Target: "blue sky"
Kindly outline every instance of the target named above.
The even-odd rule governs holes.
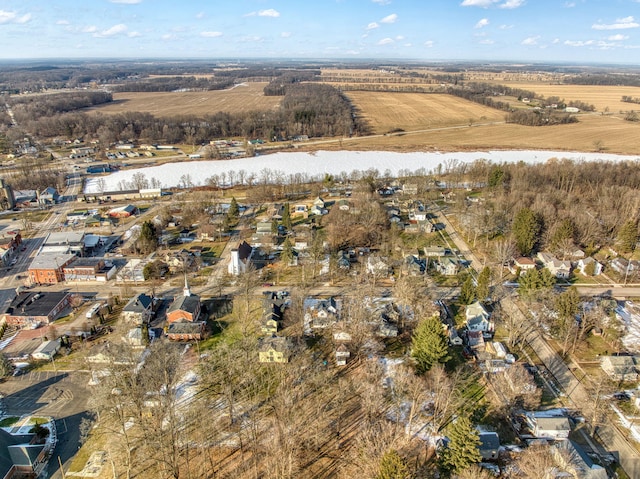
[[[0,59],[53,58],[159,58],[324,58],[446,60],[452,59],[539,62],[640,63],[640,0],[255,0],[0,0]]]

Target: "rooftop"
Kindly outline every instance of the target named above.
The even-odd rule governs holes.
[[[61,254],[53,253],[43,253],[36,256],[29,267],[30,270],[37,269],[57,269],[70,263],[77,255],[65,253]]]
[[[44,242],[44,245],[61,245],[82,244],[85,234],[84,232],[66,231],[64,232],[58,232],[50,233]]]
[[[65,292],[40,292],[31,291],[18,294],[11,303],[7,311],[8,314],[14,316],[48,316],[55,307],[66,298],[70,294]]]

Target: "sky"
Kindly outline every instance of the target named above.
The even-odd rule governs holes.
[[[0,0],[0,59],[83,58],[201,58],[364,59],[402,59],[424,61],[459,60],[531,62],[556,62],[640,64],[640,0],[182,0]]]

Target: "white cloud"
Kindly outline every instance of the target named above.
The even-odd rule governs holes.
[[[590,46],[596,43],[592,40],[584,41],[579,41],[567,40],[563,43],[566,45],[576,47]]]
[[[397,21],[398,17],[398,15],[394,13],[387,16],[380,20],[381,23],[389,24],[394,23]]]
[[[349,50],[345,52],[346,54],[351,55],[359,55],[360,53],[359,51],[355,50]]]
[[[479,43],[485,45],[493,45],[495,42],[491,39],[484,39],[479,42]]]
[[[379,28],[379,24],[376,22],[372,22],[367,25],[366,30],[370,30],[374,29]]]
[[[101,38],[114,36],[123,33],[127,31],[127,26],[123,24],[117,24],[103,31],[94,33],[94,37],[99,37]]]
[[[140,37],[142,36],[140,32],[136,31],[131,31],[133,32],[130,32],[126,35],[130,38],[135,38]]]
[[[523,45],[529,45],[527,46],[537,45],[538,39],[539,41],[540,36],[534,36],[526,38],[520,43]]]
[[[13,11],[8,11],[0,10],[0,24],[14,23],[21,24],[26,23],[32,18],[30,12],[19,17],[17,12]]]
[[[291,32],[281,32],[280,37],[283,38],[287,38],[291,37]]]
[[[70,22],[67,20],[59,20],[55,23],[58,25],[70,25]]]
[[[258,16],[265,17],[269,17],[276,18],[280,16],[280,13],[274,9],[268,9],[264,10],[260,10],[258,13]]]
[[[434,41],[430,40],[424,42],[424,46],[428,48],[432,48],[434,45]]]
[[[255,42],[262,42],[263,40],[263,38],[259,36],[255,35],[248,35],[243,37],[239,40],[242,42],[246,42],[248,43]]]
[[[380,5],[387,5],[391,3],[391,0],[372,0],[372,2],[377,4]]]
[[[522,6],[526,3],[525,0],[505,0],[504,3],[499,3],[503,0],[463,0],[463,2],[459,5],[463,6],[467,6],[484,8],[488,8],[496,5],[500,8],[505,9],[513,9],[518,8]]]
[[[168,41],[177,39],[177,36],[174,34],[168,33],[161,36],[162,40]]]
[[[112,3],[119,4],[138,4],[142,3],[143,0],[108,0]]]
[[[89,26],[83,27],[81,30],[81,32],[86,33],[93,33],[97,31],[97,27],[95,25],[91,25]]]
[[[629,38],[630,37],[622,34],[615,34],[617,35],[612,35],[608,37],[607,36],[607,40],[612,41],[621,41],[625,40]]]
[[[402,46],[407,47],[411,47],[414,45],[411,43],[406,43]]]
[[[525,4],[525,0],[506,0],[503,4],[499,5],[499,8],[506,9],[513,9],[518,8],[524,5]]]
[[[200,12],[195,15],[195,16],[197,19],[201,19],[205,17],[205,13],[204,12]]]
[[[204,31],[200,33],[200,36],[204,37],[211,38],[221,37],[223,34],[222,32],[216,31]]]
[[[499,29],[504,30],[508,30],[513,28],[513,25],[503,24],[499,26]]]
[[[394,40],[390,38],[387,37],[387,38],[382,39],[376,44],[381,45],[386,45],[393,44],[394,42]]]
[[[565,8],[574,8],[576,5],[576,3],[572,1],[569,2],[569,1],[564,4]]]
[[[397,35],[395,38],[396,41],[400,41],[404,40],[405,37],[402,35]]]
[[[560,39],[559,38],[555,38],[554,40],[553,38],[552,44],[556,44],[560,43]]]
[[[477,22],[474,27],[475,28],[477,29],[482,28],[486,26],[490,23],[488,19],[487,18],[483,18]]]
[[[478,7],[487,8],[496,2],[498,0],[464,0],[461,4],[461,6],[473,6]]]
[[[640,24],[636,22],[633,16],[627,16],[629,17],[620,18],[615,20],[615,23],[610,24],[606,24],[600,23],[592,25],[592,29],[597,30],[616,30],[625,29],[636,28],[640,27]]]

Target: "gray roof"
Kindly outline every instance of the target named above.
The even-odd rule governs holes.
[[[479,435],[480,443],[480,447],[479,445],[480,450],[497,450],[500,446],[500,442],[498,434],[495,432],[481,432]]]
[[[200,299],[198,295],[192,295],[188,296],[182,296],[174,300],[167,312],[180,311],[185,311],[192,314],[196,312],[198,307],[200,303]]]
[[[63,232],[56,232],[50,233],[43,243],[46,245],[82,245],[85,234],[84,232],[65,231]]]
[[[77,257],[73,254],[42,253],[41,253],[34,258],[31,263],[28,269],[57,269],[62,266],[65,265]]]
[[[168,334],[199,334],[203,331],[205,322],[175,322],[168,325]]]
[[[144,293],[141,293],[131,299],[123,309],[124,312],[137,312],[141,313],[145,311],[150,309],[152,302],[152,298]]]
[[[32,466],[44,448],[44,445],[19,444],[8,447],[9,454],[13,463],[17,466]]]

